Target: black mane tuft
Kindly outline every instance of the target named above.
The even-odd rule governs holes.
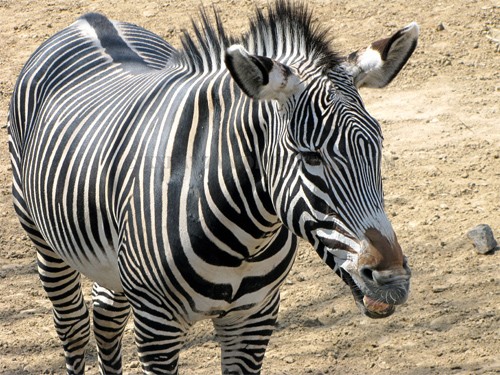
[[[215,23],[211,21],[205,9],[200,10],[200,25],[193,21],[195,39],[185,31],[182,40],[183,50],[179,56],[184,63],[199,71],[208,71],[219,69],[223,64],[225,50],[232,44],[238,43],[242,44],[252,53],[276,59],[282,62],[290,64],[294,62],[308,60],[313,61],[314,65],[326,69],[332,69],[340,63],[341,59],[336,52],[331,49],[330,40],[327,35],[328,30],[320,27],[312,21],[312,14],[304,3],[294,2],[287,0],[276,0],[274,6],[269,6],[266,14],[257,8],[255,16],[250,19],[250,30],[239,39],[227,36],[217,11],[214,8]]]

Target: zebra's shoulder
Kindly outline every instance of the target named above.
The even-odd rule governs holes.
[[[164,68],[176,52],[172,46],[157,35],[139,26],[130,23],[114,21],[99,13],[89,13],[84,15],[76,22],[76,26],[78,27],[102,47],[107,55],[115,62],[129,68],[144,66],[155,69],[159,69]]]

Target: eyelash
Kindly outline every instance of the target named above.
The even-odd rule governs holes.
[[[310,164],[308,165],[316,166],[321,165],[322,161],[322,160],[321,156],[319,152],[303,152],[301,155],[305,163]]]

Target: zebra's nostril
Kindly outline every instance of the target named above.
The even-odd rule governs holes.
[[[400,269],[392,270],[379,271],[364,267],[361,271],[362,277],[367,281],[375,283],[379,285],[385,285],[394,284],[407,283],[411,276],[411,272],[408,267]]]
[[[373,274],[373,270],[367,267],[363,267],[361,270],[361,274],[363,278],[369,281],[373,282],[374,280]]]
[[[409,274],[407,275],[411,275],[411,270],[406,257],[404,257],[403,262],[403,269]]]

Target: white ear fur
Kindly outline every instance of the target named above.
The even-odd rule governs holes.
[[[249,96],[256,99],[265,100],[274,100],[285,101],[292,95],[298,91],[301,85],[301,81],[298,75],[294,73],[291,68],[267,57],[254,55],[249,54],[247,50],[240,45],[233,45],[226,50],[225,63],[232,76],[243,91]]]
[[[389,84],[397,75],[412,54],[416,47],[419,33],[419,27],[414,21],[404,28],[396,32],[392,37],[376,41],[364,50],[357,51],[348,56],[344,65],[346,69],[352,76],[357,87],[361,87],[382,88]]]

